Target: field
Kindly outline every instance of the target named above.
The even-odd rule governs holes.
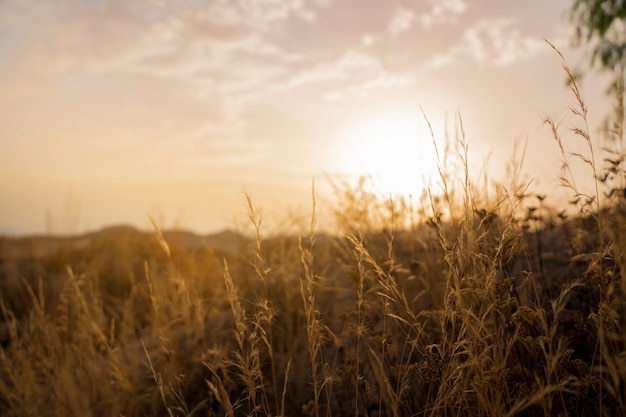
[[[563,133],[549,117],[545,122],[563,156],[562,184],[572,200],[564,203],[532,191],[520,177],[522,156],[512,161],[506,182],[474,180],[468,175],[467,146],[459,119],[456,137],[448,150],[441,150],[440,183],[414,201],[383,198],[367,190],[367,179],[355,186],[338,185],[332,210],[319,214],[314,189],[309,231],[299,234],[277,234],[267,231],[251,196],[247,196],[251,234],[229,232],[205,237],[178,231],[141,232],[126,226],[75,237],[0,238],[0,414],[4,416],[538,416],[626,415],[626,212],[624,155],[619,146],[603,160],[586,125],[586,108],[573,81],[574,111],[579,128]],[[569,171],[572,158],[581,162],[593,180],[592,192],[577,191]],[[570,141],[581,143],[586,153],[573,155],[566,151]],[[315,228],[322,214],[333,225],[332,233]],[[461,169],[447,170],[448,160]]]

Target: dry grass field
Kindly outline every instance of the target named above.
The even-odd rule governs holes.
[[[586,110],[575,83],[571,85],[580,129],[563,133],[549,117],[545,129],[553,129],[555,149],[562,149],[564,160],[562,182],[573,198],[567,205],[531,191],[519,178],[519,162],[513,162],[506,183],[485,187],[467,175],[467,148],[460,120],[453,146],[441,156],[440,191],[426,191],[419,201],[387,200],[367,191],[366,183],[352,187],[338,186],[332,213],[321,213],[313,206],[309,232],[299,236],[266,232],[251,197],[247,197],[252,236],[230,233],[209,237],[159,230],[147,234],[124,226],[73,238],[4,238],[0,239],[0,415],[7,416],[607,416],[626,416],[626,211],[624,155],[617,140],[614,155],[601,162],[586,126]],[[574,188],[567,161],[572,157],[583,162],[596,187],[587,195]],[[333,233],[317,231],[318,214],[332,218]],[[567,141],[577,141],[588,149],[584,154],[568,155]],[[453,158],[461,170],[445,171],[444,158]]]

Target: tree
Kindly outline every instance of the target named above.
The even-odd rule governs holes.
[[[599,61],[603,68],[615,71],[619,70],[623,73],[626,48],[626,0],[574,0],[571,17],[576,27],[574,38],[575,43],[579,45],[584,42],[589,43],[594,43],[591,65],[596,65]]]
[[[571,19],[576,29],[573,38],[574,44],[580,46],[585,43],[592,45],[591,67],[600,65],[601,69],[609,70],[616,76],[607,93],[616,95],[616,103],[613,114],[606,119],[606,132],[614,138],[623,139],[624,111],[624,77],[626,69],[626,0],[574,0],[571,10]]]

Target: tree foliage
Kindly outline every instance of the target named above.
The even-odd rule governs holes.
[[[588,43],[593,44],[592,65],[600,64],[603,68],[623,73],[626,48],[626,0],[574,0],[571,12],[572,21],[576,26],[574,40],[576,44]]]
[[[611,71],[615,77],[607,93],[615,97],[615,103],[612,112],[606,118],[604,122],[604,133],[609,138],[618,140],[620,144],[623,142],[625,121],[624,88],[624,82],[626,70],[626,0],[574,0],[571,10],[571,19],[575,26],[574,41],[575,45],[590,44],[592,47],[591,66],[599,66],[603,69]]]

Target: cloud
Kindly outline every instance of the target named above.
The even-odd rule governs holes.
[[[8,39],[0,44],[0,70],[5,80],[37,81],[84,73],[95,79],[117,78],[156,80],[166,92],[163,97],[178,94],[206,106],[208,125],[192,127],[199,137],[238,140],[246,131],[234,122],[254,106],[299,95],[331,101],[371,95],[375,92],[397,89],[413,84],[416,70],[431,54],[428,68],[438,68],[467,60],[483,65],[506,65],[535,53],[537,41],[524,35],[511,19],[485,19],[463,31],[463,24],[471,23],[468,16],[469,4],[466,0],[405,0],[399,8],[387,2],[355,0],[204,0],[121,2],[110,0],[58,0],[52,3],[29,0],[4,0],[0,5],[0,35]],[[27,89],[2,88],[14,96]],[[362,18],[353,19],[358,6],[363,10]],[[416,34],[415,41],[403,42]],[[448,52],[435,54],[437,48]],[[455,39],[461,43],[450,46]]]
[[[242,136],[243,129],[234,120],[241,116],[249,104],[278,90],[283,83],[300,65],[299,51],[283,47],[275,40],[284,36],[283,24],[295,22],[309,26],[317,17],[317,9],[331,6],[329,1],[311,0],[273,0],[255,1],[207,0],[122,2],[103,0],[60,0],[52,2],[40,2],[32,0],[6,0],[0,4],[0,25],[5,42],[0,42],[0,62],[8,62],[1,70],[4,80],[20,80],[34,84],[82,73],[99,80],[124,77],[142,77],[159,80],[168,86],[163,94],[175,94],[173,87],[191,100],[204,100],[211,123],[196,129],[200,136],[218,141],[235,141]],[[10,97],[28,93],[28,88],[11,85]],[[9,97],[3,87],[3,96]]]
[[[0,4],[0,26],[19,33],[10,37],[18,40],[2,45],[14,71],[50,79],[68,74],[84,72],[96,76],[115,74],[151,77],[179,85],[186,94],[201,100],[221,102],[228,113],[236,112],[261,97],[322,82],[362,83],[370,79],[379,86],[394,84],[379,82],[392,76],[385,75],[379,57],[362,50],[360,24],[337,27],[338,22],[332,14],[349,13],[352,7],[326,0],[188,0],[173,2],[150,0],[139,2],[116,2],[108,0],[61,0],[43,3],[32,0],[8,0]],[[388,29],[395,34],[411,28],[414,12],[407,9],[399,9]],[[316,41],[305,46],[292,41],[293,32],[310,34]],[[333,44],[323,46],[319,39],[321,29],[332,34]],[[351,44],[338,40],[345,34],[345,40],[354,35],[355,41]],[[391,11],[390,7],[377,4],[375,9]],[[334,13],[320,14],[331,7]],[[378,36],[375,31],[370,40]]]
[[[304,69],[296,73],[281,87],[288,90],[313,86],[318,89],[323,87],[324,91],[319,97],[327,101],[335,101],[351,97],[365,97],[378,90],[386,90],[402,88],[415,82],[410,70],[392,71],[386,67],[385,62],[373,52],[362,48],[356,48],[345,51],[330,62],[320,63]]]
[[[396,8],[393,12],[387,27],[388,32],[393,36],[396,36],[411,29],[417,22],[423,29],[429,29],[436,25],[451,23],[455,23],[460,15],[464,14],[467,9],[467,3],[463,0],[428,0],[425,2],[418,2],[408,3],[401,7]]]
[[[102,72],[123,71],[143,72],[147,75],[188,79],[198,72],[229,68],[232,60],[241,59],[244,52],[251,61],[255,55],[260,57],[259,61],[270,56],[274,59],[290,58],[293,54],[284,54],[263,36],[268,32],[280,29],[280,23],[291,18],[310,20],[316,16],[312,3],[301,0],[231,1],[192,1],[176,2],[144,1],[140,3],[99,0],[42,2],[9,0],[0,5],[0,25],[16,40],[4,46],[5,54],[10,54],[15,68],[41,76],[55,76],[74,71]]]
[[[292,89],[301,86],[312,84],[320,84],[339,81],[347,81],[369,77],[378,71],[381,66],[379,59],[368,53],[353,49],[344,52],[337,57],[333,61],[317,63],[311,66],[306,66],[296,73],[284,84],[283,88],[288,89]]]
[[[423,28],[428,29],[435,25],[437,25],[445,23],[456,22],[458,17],[459,16],[465,13],[468,7],[466,2],[463,0],[429,0],[429,9],[420,13],[415,16],[415,19],[420,23]]]
[[[388,26],[389,32],[393,35],[397,35],[411,28],[412,25],[416,17],[415,13],[411,10],[404,8],[397,8],[394,12],[391,20]]]
[[[426,67],[432,69],[444,67],[463,60],[471,60],[479,66],[506,66],[521,60],[528,59],[542,51],[546,50],[544,41],[537,37],[525,35],[517,28],[515,19],[510,18],[481,19],[463,32],[460,43],[450,48],[446,53],[436,54],[431,58]]]

